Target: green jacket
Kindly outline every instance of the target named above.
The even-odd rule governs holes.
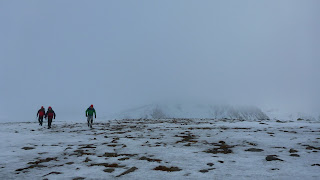
[[[89,107],[86,111],[86,116],[93,116],[93,112],[94,113],[96,117],[96,112],[94,108]]]

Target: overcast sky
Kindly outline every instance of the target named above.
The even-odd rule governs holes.
[[[251,104],[263,107],[280,107],[284,109],[319,112],[320,106],[320,0],[287,0],[215,1],[211,0],[191,1],[186,0],[154,1],[145,0],[131,1],[87,1],[75,0],[41,1],[23,1],[1,0],[0,6],[0,119],[8,121],[18,120],[25,121],[34,120],[37,110],[42,106],[52,106],[60,119],[84,117],[84,110],[93,103],[99,116],[105,115],[140,105],[152,103],[165,99],[195,99],[234,104]]]

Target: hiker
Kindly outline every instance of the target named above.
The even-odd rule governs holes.
[[[96,112],[94,108],[93,109],[93,105],[91,105],[86,111],[86,115],[87,119],[88,127],[92,128],[93,118],[93,112],[95,115],[95,119],[96,117]]]
[[[37,115],[39,123],[39,125],[43,126],[42,125],[44,116],[45,116],[45,110],[43,106],[42,105],[41,109],[38,110]]]
[[[55,119],[56,115],[55,113],[49,105],[47,113],[45,114],[45,118],[49,117],[48,118],[48,129],[52,128],[51,127],[52,119]]]

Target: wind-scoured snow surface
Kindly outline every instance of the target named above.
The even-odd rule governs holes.
[[[249,120],[266,119],[270,119],[267,115],[258,108],[253,106],[242,106],[220,105],[214,105],[192,104],[152,104],[132,109],[125,111],[113,116],[112,119],[137,119],[141,118],[150,119],[175,118],[208,118],[221,119],[225,118],[230,119],[245,119]]]
[[[91,130],[86,123],[55,122],[51,130],[34,123],[0,123],[0,145],[0,179],[166,179],[300,179],[319,179],[320,161],[320,123],[315,121],[279,121],[274,120],[266,121],[252,121],[217,119],[162,119],[158,120],[127,119],[123,120],[98,121]]]

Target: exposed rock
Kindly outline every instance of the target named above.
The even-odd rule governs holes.
[[[244,151],[257,152],[261,152],[265,150],[262,149],[254,148],[250,148]]]
[[[167,171],[168,172],[181,171],[181,169],[177,167],[169,167],[169,168],[165,166],[159,166],[153,169],[154,170]]]
[[[300,155],[296,154],[290,154],[290,156],[296,157],[300,157]]]
[[[211,163],[207,163],[208,166],[213,166],[215,164]]]
[[[86,162],[93,161],[87,157],[85,157],[87,158],[83,161]]]
[[[298,152],[298,151],[294,149],[290,149],[289,152],[290,153],[294,153]]]
[[[283,161],[282,159],[276,158],[279,156],[275,155],[268,155],[266,158],[267,161],[272,161],[276,160]]]
[[[210,172],[208,171],[210,170],[202,169],[204,170],[200,170],[199,172],[204,173]]]

